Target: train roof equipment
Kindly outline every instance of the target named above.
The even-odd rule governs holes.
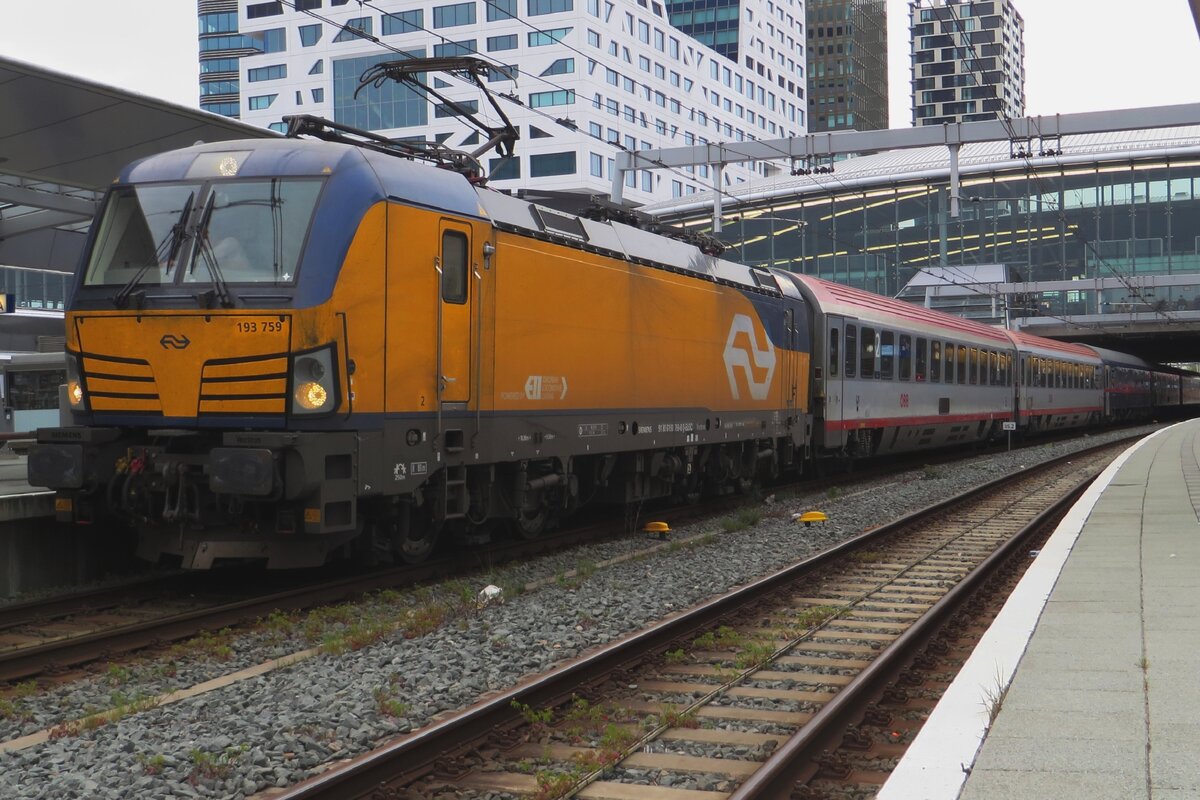
[[[285,117],[289,137],[305,134],[375,149],[405,158],[425,160],[440,167],[462,173],[475,183],[486,183],[479,157],[493,148],[501,158],[512,158],[519,133],[484,82],[485,77],[497,72],[512,80],[516,79],[509,69],[472,56],[409,58],[381,62],[365,70],[360,77],[354,98],[368,86],[377,88],[389,81],[395,81],[428,98],[433,97],[458,117],[485,136],[485,141],[470,152],[454,150],[437,141],[392,139],[374,133],[309,115]],[[424,78],[428,72],[440,72],[465,80],[480,90],[501,121],[500,125],[489,125],[469,106],[445,96]]]
[[[202,144],[145,158],[124,168],[117,184],[236,178],[322,177],[337,185],[338,216],[362,213],[370,204],[386,199],[489,221],[500,230],[506,230],[641,265],[696,277],[767,296],[799,295],[790,281],[778,279],[780,273],[719,258],[696,236],[673,236],[671,225],[649,225],[644,229],[621,220],[642,224],[637,216],[595,213],[598,219],[562,212],[476,184],[456,170],[428,168],[418,157],[408,158],[384,141],[329,135],[315,139],[285,138]],[[337,132],[344,127],[311,116],[298,126]]]

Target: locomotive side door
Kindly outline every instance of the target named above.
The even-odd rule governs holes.
[[[472,230],[469,224],[443,219],[440,228],[439,255],[435,265],[438,272],[437,365],[438,397],[444,411],[446,404],[454,404],[464,410],[471,397],[472,373],[471,368],[473,303],[471,254],[472,250]]]
[[[797,373],[799,337],[796,325],[796,308],[790,305],[785,307],[784,314],[785,336],[785,346],[783,356],[783,379],[781,383],[781,389],[784,394],[784,405],[790,418],[795,418],[797,410],[798,394],[798,377]]]
[[[823,421],[818,423],[822,446],[829,448],[839,448],[844,444],[843,415],[843,400],[845,385],[845,365],[853,363],[853,354],[846,356],[846,339],[845,318],[837,316],[825,316],[822,353],[816,364],[823,376]]]

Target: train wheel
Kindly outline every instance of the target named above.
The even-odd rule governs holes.
[[[431,520],[427,516],[416,511],[411,511],[401,518],[396,526],[393,542],[398,557],[406,564],[417,564],[426,561],[436,547],[442,528],[442,523]]]
[[[418,564],[424,562],[435,549],[437,538],[437,533],[433,531],[426,531],[426,535],[420,538],[415,538],[411,536],[405,538],[399,542],[399,554],[402,561],[407,564]]]
[[[530,540],[537,538],[546,531],[549,518],[548,508],[541,506],[536,509],[523,509],[518,513],[513,522],[513,527],[516,534],[523,539]]]

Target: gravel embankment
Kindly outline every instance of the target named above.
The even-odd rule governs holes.
[[[0,798],[243,797],[268,787],[289,785],[313,774],[317,765],[360,753],[395,735],[418,728],[437,713],[468,706],[484,691],[510,686],[522,677],[824,548],[853,534],[1027,465],[1115,437],[1105,434],[996,456],[984,456],[858,487],[836,496],[796,496],[763,505],[763,520],[749,529],[726,533],[717,522],[674,533],[678,538],[712,530],[708,541],[593,570],[595,564],[645,546],[641,538],[586,547],[471,579],[472,591],[490,583],[509,586],[548,580],[548,585],[484,610],[454,618],[428,634],[407,639],[400,633],[358,650],[323,655],[191,699],[132,714],[116,722],[0,756]],[[173,661],[152,662],[126,670],[115,667],[94,678],[0,705],[0,739],[6,740],[77,717],[91,709],[104,709],[182,687],[312,646],[303,634],[304,622],[282,619],[251,635],[223,637],[176,653]],[[437,591],[378,597],[369,614],[417,612],[439,596]],[[829,513],[830,522],[807,529],[790,521],[790,514],[814,508]],[[576,567],[587,576],[571,580],[554,580]],[[441,594],[462,592],[459,584]]]

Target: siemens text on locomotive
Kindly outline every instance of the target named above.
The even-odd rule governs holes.
[[[40,430],[29,460],[30,483],[56,489],[59,518],[81,521],[117,517],[136,527],[143,557],[175,556],[192,569],[228,559],[261,559],[272,567],[314,566],[347,549],[419,561],[440,541],[470,546],[506,529],[531,538],[589,502],[627,503],[734,490],[809,462],[985,441],[1014,421],[1022,432],[1098,424],[1200,400],[1200,378],[1153,366],[1129,356],[1007,332],[805,276],[724,261],[692,244],[617,222],[569,215],[479,187],[461,175],[352,145],[289,138],[200,145],[144,159],[125,169],[103,202],[66,315],[68,390],[75,426]]]

